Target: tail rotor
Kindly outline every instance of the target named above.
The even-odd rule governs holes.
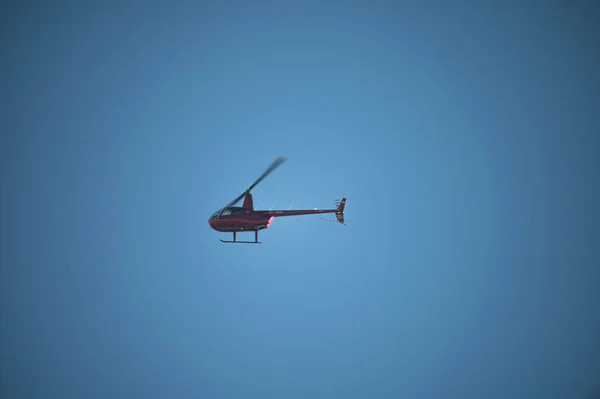
[[[336,204],[336,209],[335,213],[336,217],[336,220],[332,220],[324,218],[321,215],[320,217],[323,221],[330,222],[338,222],[346,226],[349,221],[344,219],[344,211],[346,202],[346,198],[342,198],[341,200],[337,199],[334,202],[335,206]]]

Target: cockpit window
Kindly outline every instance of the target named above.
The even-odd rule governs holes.
[[[219,216],[219,212],[217,212],[213,214],[210,218],[211,220],[218,217]]]
[[[231,214],[231,210],[230,208],[226,208],[222,211],[221,216],[231,215],[229,214]]]

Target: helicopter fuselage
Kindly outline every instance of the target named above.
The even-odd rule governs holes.
[[[261,230],[269,227],[274,219],[273,215],[264,214],[264,211],[256,211],[247,209],[240,207],[229,207],[212,215],[208,222],[211,228],[220,232],[231,232],[254,231]]]

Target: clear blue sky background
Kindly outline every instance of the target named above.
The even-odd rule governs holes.
[[[109,2],[52,2],[4,4],[0,26],[2,49],[0,292],[0,398],[544,398],[581,398],[600,384],[600,239],[599,140],[600,80],[598,6],[591,1],[559,2],[306,2]],[[313,216],[279,219],[261,234],[262,246],[224,245],[206,222],[211,213],[238,195],[279,155],[290,159],[253,191],[260,208],[328,208],[336,198],[347,197],[347,228]]]

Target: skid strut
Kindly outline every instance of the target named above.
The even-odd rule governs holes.
[[[233,240],[231,241],[221,240],[223,239],[219,240],[224,243],[231,243],[250,244],[260,244],[262,243],[258,241],[258,230],[255,230],[255,240],[253,241],[237,241],[236,238],[236,232],[233,232]]]

